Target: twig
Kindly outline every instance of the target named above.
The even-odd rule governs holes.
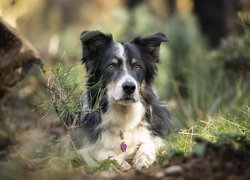
[[[71,114],[69,109],[67,105],[67,102],[65,97],[63,97],[63,94],[60,89],[56,84],[54,79],[51,77],[50,77],[45,84],[45,85],[47,89],[50,93],[52,98],[52,103],[54,107],[56,113],[63,123],[66,129],[70,129],[70,127],[75,120],[76,122],[76,117],[78,117],[77,119],[79,122],[79,117],[74,115],[75,114]],[[63,108],[64,110],[62,114],[60,114],[60,111],[57,104],[58,101],[56,100],[59,100],[63,106]]]

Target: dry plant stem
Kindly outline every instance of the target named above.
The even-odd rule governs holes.
[[[58,87],[54,81],[54,79],[50,77],[45,84],[47,88],[51,95],[52,101],[52,103],[54,107],[55,111],[60,119],[63,123],[63,124],[67,131],[68,130],[71,128],[71,123],[75,121],[74,115],[71,114],[68,107],[66,102],[65,97],[63,97],[59,87]],[[64,111],[60,114],[60,112],[57,105],[57,100],[58,100],[62,103]],[[67,115],[64,115],[65,114]]]
[[[86,122],[81,122],[81,115],[86,115],[100,110],[100,101],[103,95],[104,92],[105,91],[99,88],[97,96],[97,100],[93,103],[93,108],[90,110],[82,111],[82,108],[80,107],[79,106],[72,110],[70,106],[70,101],[71,103],[74,90],[76,90],[76,86],[72,89],[68,90],[63,87],[64,80],[58,80],[57,77],[61,75],[57,73],[50,77],[46,80],[45,85],[46,88],[50,94],[51,99],[50,101],[56,113],[63,125],[66,130],[74,130],[74,128],[78,127],[82,127],[85,123]],[[91,88],[96,88],[100,82],[99,83],[95,85],[96,86]]]

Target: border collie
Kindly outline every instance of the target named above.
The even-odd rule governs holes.
[[[137,37],[129,43],[122,42],[118,43],[113,41],[112,35],[103,33],[99,31],[84,31],[81,35],[81,40],[83,48],[82,55],[82,61],[85,65],[89,77],[87,81],[87,92],[84,99],[83,112],[81,119],[82,126],[80,130],[82,134],[80,140],[83,145],[79,149],[80,152],[87,152],[94,158],[99,161],[107,159],[112,159],[116,160],[122,169],[128,169],[132,166],[137,169],[147,168],[155,162],[156,158],[157,149],[163,145],[164,137],[171,127],[170,115],[164,103],[160,101],[152,89],[152,83],[157,72],[157,63],[159,63],[159,51],[161,43],[167,41],[166,37],[163,33],[159,33],[144,37]],[[99,108],[95,110],[94,106],[99,102]],[[103,92],[100,97],[101,89]]]

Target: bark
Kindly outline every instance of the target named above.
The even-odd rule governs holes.
[[[170,16],[174,15],[176,12],[176,0],[168,0],[167,3],[167,11],[168,11]]]
[[[31,68],[33,64],[39,64],[42,68],[42,62],[38,53],[29,43],[28,41],[14,29],[0,18],[0,103],[4,97],[18,82],[22,80]]]
[[[219,44],[221,38],[235,31],[236,31],[236,15],[238,2],[235,0],[194,0],[194,12],[198,17],[203,33],[208,37],[210,44],[213,47],[217,47]]]

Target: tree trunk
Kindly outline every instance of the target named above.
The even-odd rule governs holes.
[[[198,17],[203,33],[208,37],[210,45],[213,47],[217,47],[219,44],[221,38],[236,30],[236,20],[237,4],[237,0],[194,0],[194,11],[195,13]]]
[[[42,65],[42,62],[36,50],[19,34],[2,19],[0,19],[0,103],[4,97],[11,89],[17,83],[22,80],[34,63],[35,64]]]

